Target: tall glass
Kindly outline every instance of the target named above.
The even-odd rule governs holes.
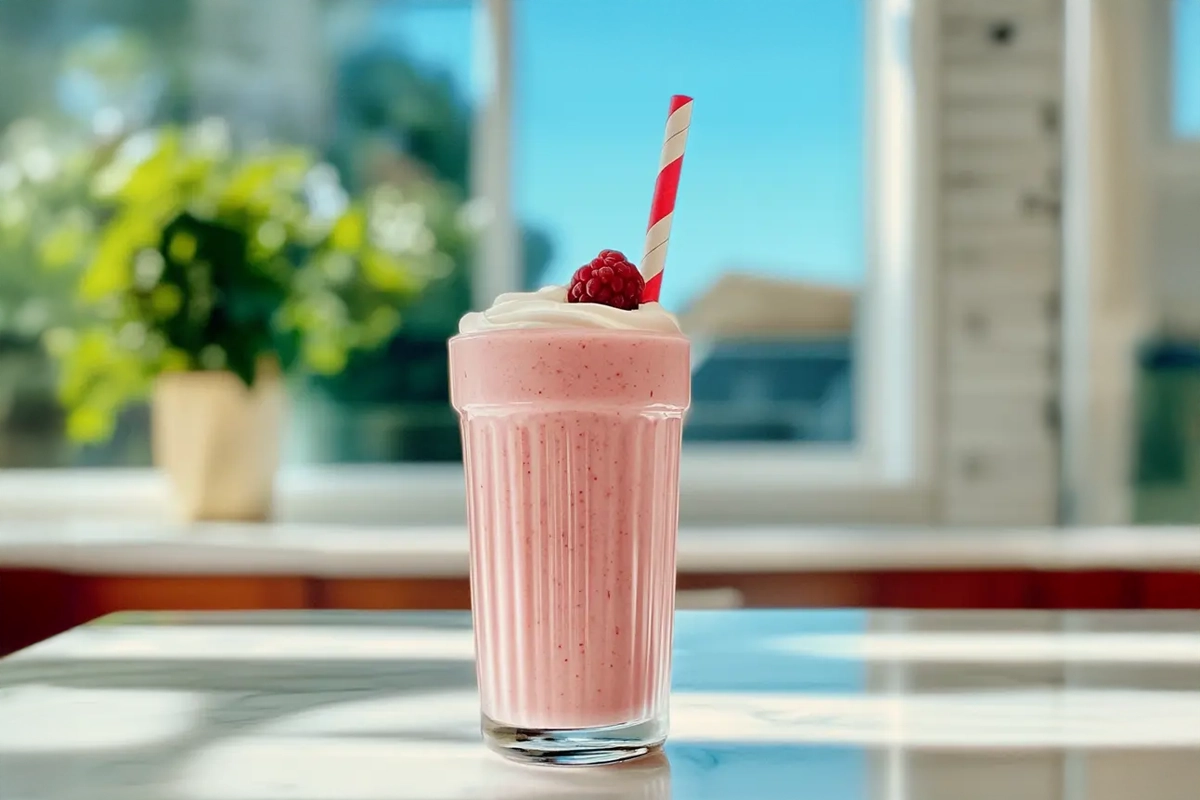
[[[461,417],[470,533],[472,606],[484,737],[491,747],[517,760],[577,764],[607,763],[642,755],[666,739],[674,604],[679,461],[684,413],[690,402],[689,343],[682,335],[572,328],[491,331],[461,335],[450,340],[451,398]]]

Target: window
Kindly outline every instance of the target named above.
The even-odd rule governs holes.
[[[237,141],[302,144],[337,170],[351,195],[414,170],[436,176],[462,195],[464,216],[482,209],[486,224],[475,264],[464,258],[408,312],[398,335],[380,352],[354,358],[340,376],[295,383],[287,460],[294,465],[444,462],[418,471],[423,492],[444,476],[458,505],[458,424],[448,405],[445,341],[466,309],[501,292],[561,281],[600,248],[613,247],[639,257],[668,95],[683,91],[697,98],[662,300],[682,317],[696,344],[694,407],[686,433],[684,483],[768,486],[786,500],[770,512],[790,520],[801,488],[812,481],[914,483],[920,356],[917,302],[916,70],[909,62],[910,0],[691,0],[219,0],[49,0],[0,4],[0,70],[20,78],[0,100],[0,131],[8,148],[64,142],[78,149],[115,130],[220,119]],[[104,447],[79,450],[66,443],[52,390],[53,370],[39,350],[38,308],[64,291],[36,269],[0,269],[0,466],[141,466],[149,463],[147,411],[133,408]],[[12,149],[0,156],[0,185],[11,176]]]
[[[1077,83],[1067,97],[1065,260],[1064,320],[1067,407],[1065,491],[1075,509],[1074,520],[1093,524],[1196,523],[1197,475],[1190,449],[1192,377],[1200,334],[1200,279],[1195,256],[1200,244],[1195,222],[1200,213],[1200,1],[1164,0],[1160,2],[1077,4],[1068,23],[1068,64],[1090,72],[1091,84]]]
[[[123,414],[112,440],[101,446],[73,447],[64,437],[63,415],[54,399],[54,371],[38,341],[48,328],[67,324],[74,284],[37,266],[33,250],[65,212],[63,192],[77,192],[76,202],[87,208],[87,175],[71,176],[60,166],[103,150],[114,137],[167,125],[190,125],[217,118],[236,142],[247,147],[301,145],[336,168],[351,197],[412,170],[428,171],[467,199],[472,128],[471,67],[475,10],[469,1],[432,3],[294,0],[213,0],[161,3],[156,0],[55,0],[43,3],[5,3],[0,10],[0,70],[21,77],[0,99],[0,179],[17,187],[0,209],[2,261],[0,268],[0,465],[14,467],[81,466],[142,466],[150,463],[147,409],[139,406]],[[447,405],[445,340],[470,302],[466,259],[449,278],[436,283],[392,342],[379,353],[357,357],[337,378],[306,381],[293,392],[291,462],[453,461],[458,458],[457,425]]]
[[[1171,105],[1172,109],[1172,129],[1176,136],[1191,138],[1200,137],[1200,0],[1174,0],[1174,15],[1172,27],[1172,60],[1173,88]]]
[[[699,344],[687,438],[697,441],[851,441],[855,435],[853,312],[865,275],[865,24],[863,2],[840,0],[744,3],[698,0],[685,9],[672,2],[635,0],[516,0],[514,7],[514,187],[516,213],[523,225],[525,286],[562,283],[601,248],[613,247],[639,258],[667,96],[682,91],[697,98],[663,290],[663,303],[680,315]]]

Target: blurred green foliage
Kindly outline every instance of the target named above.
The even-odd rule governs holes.
[[[23,183],[20,190],[36,213],[0,243],[0,463],[32,463],[27,448],[12,458],[11,434],[25,435],[36,417],[42,450],[36,463],[66,463],[49,437],[56,411],[52,373],[36,346],[43,339],[61,360],[63,397],[72,412],[71,431],[79,439],[101,439],[117,424],[114,444],[70,455],[75,463],[145,463],[148,452],[141,409],[122,417],[115,410],[143,394],[156,370],[224,365],[250,377],[258,352],[271,354],[307,375],[296,402],[323,402],[336,418],[325,441],[307,456],[323,460],[457,459],[459,433],[448,400],[446,340],[471,302],[471,238],[459,220],[477,215],[461,205],[469,193],[474,110],[450,74],[411,58],[402,40],[372,34],[376,14],[404,14],[402,8],[354,0],[321,1],[316,19],[334,30],[347,15],[361,26],[326,39],[328,50],[310,56],[329,70],[317,116],[280,127],[237,116],[246,106],[211,104],[211,97],[237,97],[213,63],[236,64],[258,32],[228,43],[198,28],[202,0],[5,0],[0,3],[0,71],[7,83],[0,95],[0,131],[21,131],[30,117],[46,120],[35,138],[63,168],[53,182]],[[244,146],[203,168],[193,148],[198,131],[184,128],[202,109],[228,114],[228,139]],[[244,201],[213,207],[210,195],[229,190],[239,170],[247,182],[256,169],[291,187],[272,192],[266,208]],[[393,253],[374,239],[383,230],[428,232],[434,241],[428,258]],[[537,282],[551,256],[547,235],[526,227],[522,232],[527,280]],[[231,281],[237,301],[216,303],[205,321],[190,315]],[[6,416],[6,388],[23,393],[34,413]],[[265,141],[309,143],[311,150],[244,147]],[[137,187],[164,187],[171,196],[164,200],[138,194]],[[306,216],[330,227],[321,238],[303,220]],[[15,157],[0,152],[0,182]],[[126,139],[123,130],[158,130]],[[161,269],[153,287],[144,282]]]
[[[359,200],[347,197],[334,169],[300,148],[262,148],[246,155],[233,152],[224,122],[210,119],[190,129],[166,129],[129,136],[92,180],[92,206],[100,219],[88,262],[79,275],[78,295],[92,322],[77,330],[57,328],[47,332],[47,347],[61,360],[60,399],[69,411],[67,430],[72,439],[95,442],[110,436],[120,409],[146,395],[156,374],[174,370],[230,370],[250,386],[265,358],[317,374],[334,375],[344,370],[351,352],[384,346],[402,323],[402,313],[429,283],[450,274],[468,239],[454,191],[430,179],[376,187]]]
[[[430,285],[407,315],[405,324],[385,349],[354,355],[343,373],[314,381],[315,401],[322,408],[324,442],[314,445],[318,458],[341,461],[428,460],[454,461],[460,458],[458,424],[449,404],[447,339],[456,333],[459,319],[471,307],[470,262],[473,253],[465,249],[455,255],[459,268],[444,280]],[[339,167],[352,191],[361,191],[382,180],[401,180],[414,163],[467,195],[471,173],[472,109],[448,74],[415,64],[399,45],[377,42],[343,54],[336,68],[334,90],[336,129],[328,148],[329,160]],[[523,225],[525,274],[540,277],[553,254],[547,235]]]
[[[55,374],[41,349],[40,339],[51,326],[76,324],[81,318],[74,297],[74,286],[95,235],[96,222],[89,205],[89,178],[110,154],[106,147],[92,147],[68,135],[53,136],[49,127],[39,121],[24,119],[11,124],[0,137],[0,433],[0,464],[55,464],[63,457],[59,443],[62,415],[54,402]]]
[[[46,123],[26,118],[9,126],[0,139],[0,336],[12,341],[36,341],[53,322],[61,324],[75,316],[73,285],[95,236],[96,222],[90,202],[91,175],[109,158],[109,149],[92,147],[68,137],[53,137]]]

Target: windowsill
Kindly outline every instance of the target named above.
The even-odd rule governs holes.
[[[30,522],[5,525],[0,533],[0,568],[53,570],[77,574],[142,575],[280,575],[322,578],[465,577],[467,570],[467,536],[459,526],[396,528],[276,524],[184,526],[166,523],[107,522]],[[679,536],[678,563],[682,574],[954,570],[1147,570],[1200,571],[1200,539],[1193,528],[1031,529],[951,530],[795,526],[791,527],[684,528]]]
[[[858,470],[852,458],[779,459],[778,466],[770,456],[744,461],[741,470],[729,470],[730,457],[701,452],[695,458],[685,456],[681,479],[681,525],[697,527],[788,524],[923,524],[931,521],[928,493],[911,486],[875,482]],[[366,526],[462,526],[465,522],[465,488],[460,464],[410,464],[406,465],[338,465],[283,470],[276,485],[275,518],[279,523]],[[168,485],[163,475],[152,469],[81,469],[73,470],[0,470],[0,521],[76,523],[95,520],[132,523],[168,523],[173,521]]]

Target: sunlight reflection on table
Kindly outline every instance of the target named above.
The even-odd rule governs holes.
[[[76,751],[117,750],[147,746],[184,735],[198,724],[204,704],[204,695],[194,692],[147,690],[83,689],[36,685],[0,688],[0,753],[46,753]]]
[[[9,658],[15,662],[73,659],[110,660],[151,658],[156,660],[199,661],[274,659],[331,661],[358,660],[379,661],[391,659],[418,660],[473,660],[472,634],[469,629],[446,630],[415,628],[308,626],[281,627],[248,625],[180,627],[126,625],[119,627],[85,627],[36,645]]]

